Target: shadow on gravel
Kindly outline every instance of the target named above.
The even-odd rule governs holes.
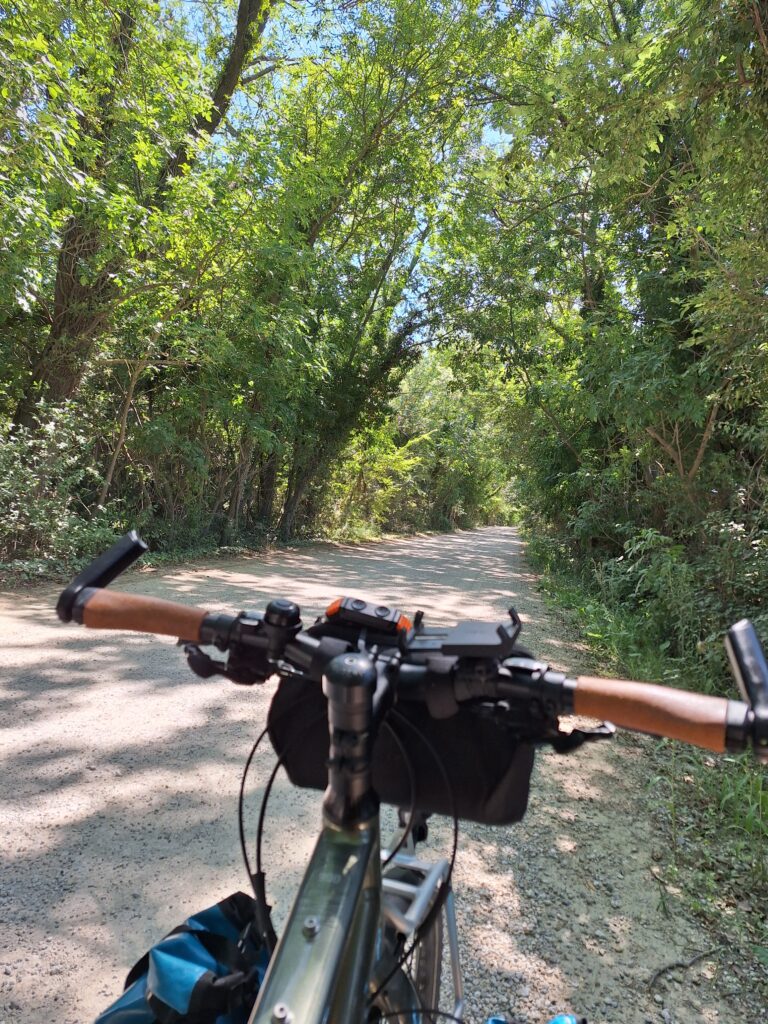
[[[467,554],[466,533],[353,546],[329,546],[307,552],[296,549],[274,553],[261,559],[214,563],[203,571],[192,570],[169,573],[164,579],[166,586],[180,596],[204,602],[214,580],[221,583],[235,594],[247,592],[253,605],[260,606],[267,597],[285,596],[304,604],[313,612],[319,612],[332,597],[351,592],[384,601],[419,604],[428,611],[432,603],[440,604],[443,618],[444,597],[460,614],[464,595],[472,592],[486,604],[491,600],[505,601],[518,596],[513,581],[524,576],[509,565],[518,556],[522,541],[504,536],[496,528],[472,533],[472,552]],[[140,590],[143,580],[133,576],[130,589]],[[504,550],[500,555],[499,544],[503,538]]]
[[[195,681],[171,641],[112,633],[97,634],[54,622],[55,590],[3,600],[0,606],[4,642],[0,718],[3,733],[2,784],[4,846],[0,914],[8,951],[0,959],[10,970],[0,982],[1,1018],[8,1022],[56,1019],[61,1024],[87,1021],[118,992],[126,969],[150,943],[190,913],[247,884],[238,847],[236,803],[240,774],[251,743],[265,720],[271,691],[233,687],[222,680]],[[435,623],[488,614],[489,604],[500,619],[516,600],[523,619],[543,620],[542,606],[518,560],[522,544],[512,530],[492,529],[472,533],[468,554],[467,534],[367,545],[280,552],[262,559],[219,560],[204,568],[137,572],[120,583],[122,588],[216,608],[262,608],[268,598],[284,595],[300,602],[308,619],[338,595],[351,592],[412,610],[421,606]],[[284,782],[278,786],[269,811],[268,884],[284,910],[317,833],[320,794],[295,792]],[[511,833],[485,830],[489,872]],[[538,630],[536,643],[554,648],[567,643],[548,626]],[[272,762],[268,747],[258,760],[257,779],[265,780]],[[510,986],[509,964],[498,966],[498,985]],[[482,886],[465,877],[467,892],[480,898]],[[251,837],[259,804],[248,802]],[[496,969],[488,949],[482,955],[492,978]],[[521,921],[533,910],[519,906]]]
[[[13,750],[5,748],[2,764],[3,839],[0,920],[4,935],[0,965],[8,964],[12,989],[0,970],[0,1005],[4,1022],[55,1020],[85,1022],[119,993],[125,972],[146,947],[191,913],[249,884],[240,857],[237,828],[237,794],[244,761],[266,711],[266,694],[243,700],[236,689],[220,682],[205,702],[197,701],[192,721],[176,727],[172,713],[183,701],[165,707],[163,722],[125,720],[125,732],[106,742],[91,717],[83,730],[77,722],[78,702],[62,703],[60,690],[40,679],[38,691],[28,686],[30,700],[44,692],[55,707],[36,719],[20,708],[25,726],[17,731]],[[295,858],[278,855],[280,884],[295,885],[319,816],[316,794],[307,804],[280,786],[271,805],[280,840],[294,846]],[[264,782],[273,763],[269,744],[257,760],[254,786]],[[112,707],[120,713],[155,684],[131,684],[132,694]],[[253,839],[258,803],[251,794],[247,804],[248,835]],[[26,746],[23,731],[32,724],[39,733],[41,723],[48,727],[33,745]],[[106,720],[117,689],[113,686],[98,699]],[[176,680],[177,694],[187,689]]]

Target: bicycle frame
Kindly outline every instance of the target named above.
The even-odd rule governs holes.
[[[378,801],[371,785],[370,756],[374,720],[374,693],[380,698],[387,683],[379,678],[369,658],[346,654],[332,661],[324,681],[331,737],[328,786],[324,800],[323,826],[281,938],[273,955],[248,1024],[359,1024],[366,1019],[370,1001],[379,986],[386,981],[386,1001],[403,1021],[418,1022],[422,1008],[418,994],[408,975],[397,967],[394,951],[387,948],[385,924],[408,939],[416,935],[444,885],[448,887],[444,908],[454,990],[454,1016],[461,1017],[463,998],[454,903],[449,881],[450,865],[445,859],[432,864],[400,852],[391,861],[419,883],[383,878]]]
[[[381,946],[381,879],[379,825],[377,818],[357,828],[339,828],[326,821],[320,835],[280,942],[274,953],[249,1024],[319,1024],[326,1021],[363,1021],[374,962]]]
[[[442,886],[449,885],[449,863],[445,858],[431,863],[407,853],[398,853],[391,863],[422,879],[418,885],[382,876],[379,851],[379,817],[359,828],[342,830],[329,823],[324,824],[281,939],[273,956],[248,1024],[276,1024],[363,1021],[369,997],[383,979],[384,922],[388,922],[409,940],[423,923]],[[460,1018],[463,1011],[463,984],[458,955],[458,934],[453,893],[449,886],[444,911],[454,999],[453,1016]],[[408,976],[398,971],[388,983],[390,1000],[404,1020],[418,1020],[423,1007]],[[387,897],[406,899],[408,910],[398,909]]]

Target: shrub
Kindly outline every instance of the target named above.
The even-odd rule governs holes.
[[[97,507],[92,497],[98,492],[101,481],[94,464],[92,445],[92,426],[71,408],[42,410],[40,429],[8,428],[0,435],[0,561],[8,573],[35,576],[69,569],[83,559],[100,551],[114,538],[115,528],[120,526],[118,508],[113,504],[107,508]]]

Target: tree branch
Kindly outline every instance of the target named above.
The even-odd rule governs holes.
[[[712,435],[715,425],[720,406],[720,402],[718,399],[713,405],[710,411],[700,443],[692,465],[687,474],[688,479],[692,481],[697,474],[701,466],[705,453],[707,447]]]
[[[108,496],[120,454],[124,445],[127,432],[127,425],[136,385],[141,374],[149,365],[149,361],[145,359],[135,360],[129,379],[121,412],[118,435],[110,461],[97,502],[98,506],[103,506]]]
[[[582,465],[582,460],[578,451],[570,441],[556,418],[546,404],[535,396],[533,384],[526,370],[519,364],[513,364],[514,368],[520,376],[531,394],[535,403],[552,425],[561,441],[575,458],[578,465]]]
[[[653,427],[646,427],[646,433],[657,442],[670,457],[674,463],[680,477],[684,478],[686,474],[680,458],[679,454],[670,443],[663,438]]]
[[[194,120],[187,135],[167,161],[160,172],[154,198],[161,202],[170,179],[178,174],[188,160],[192,141],[203,136],[212,136],[219,127],[230,107],[233,94],[240,83],[244,68],[252,57],[253,52],[265,29],[272,5],[271,0],[239,0],[235,32],[226,58],[221,69],[211,97],[211,109],[209,114],[198,114]]]
[[[607,6],[613,28],[617,39],[621,39],[623,34],[613,4],[612,0],[607,0]]]
[[[768,56],[768,38],[766,35],[765,27],[763,25],[759,6],[756,0],[753,0],[752,7],[753,19],[764,51]]]

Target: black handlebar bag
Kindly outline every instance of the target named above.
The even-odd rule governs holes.
[[[533,745],[515,737],[513,720],[500,709],[479,705],[460,705],[456,715],[442,719],[432,718],[424,704],[402,703],[384,720],[375,743],[373,761],[373,784],[382,802],[399,807],[409,807],[412,802],[419,811],[450,816],[454,810],[460,819],[491,825],[504,825],[521,821],[526,813],[534,753]],[[271,704],[268,719],[269,736],[276,754],[281,757],[291,782],[298,787],[321,790],[327,786],[329,746],[327,701],[319,685],[308,685],[304,680],[282,678]],[[409,775],[406,759],[411,763],[412,771]],[[416,790],[411,793],[411,774]]]

